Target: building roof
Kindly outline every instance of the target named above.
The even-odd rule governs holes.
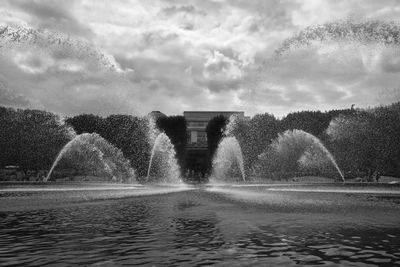
[[[244,117],[244,111],[184,111],[183,114],[185,118],[189,118],[191,119],[195,118],[210,119],[216,116],[221,115],[228,117],[235,114],[235,115],[239,115],[239,117]]]
[[[184,113],[244,113],[244,111],[184,111]]]

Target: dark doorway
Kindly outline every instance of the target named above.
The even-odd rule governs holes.
[[[198,182],[202,181],[206,179],[207,165],[207,150],[205,149],[197,150],[188,150],[187,152],[186,163],[186,169],[185,173],[187,177],[185,177],[189,180],[190,180]]]

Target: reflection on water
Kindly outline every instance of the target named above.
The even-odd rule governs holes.
[[[195,190],[162,195],[137,197],[108,201],[99,201],[70,206],[26,211],[12,211],[0,213],[0,265],[28,266],[51,265],[69,266],[75,264],[92,264],[96,266],[107,266],[139,264],[161,266],[174,266],[189,265],[199,266],[219,263],[223,265],[280,265],[284,266],[297,265],[363,265],[368,264],[380,266],[400,265],[400,230],[397,223],[389,224],[378,219],[369,221],[357,216],[347,216],[345,212],[330,215],[329,223],[320,223],[315,220],[320,215],[302,210],[301,215],[271,212],[260,206],[254,207],[251,203],[232,201],[217,193]],[[346,221],[339,218],[346,216]],[[326,211],[320,216],[326,216]]]

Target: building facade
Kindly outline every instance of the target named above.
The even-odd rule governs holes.
[[[245,120],[250,118],[245,116],[244,111],[184,111],[183,115],[187,123],[187,139],[185,161],[186,168],[185,173],[195,173],[197,177],[205,175],[210,166],[211,159],[208,151],[207,134],[206,129],[210,120],[217,116],[221,115],[228,119],[233,115],[237,116],[240,119]],[[163,117],[168,117],[160,111],[152,111],[149,115],[156,119]]]
[[[240,111],[184,111],[183,114],[187,122],[188,132],[188,149],[207,149],[207,141],[206,128],[209,121],[213,118],[217,116],[221,115],[228,119],[230,116],[235,115],[239,117],[239,119],[245,119],[244,112]]]
[[[193,171],[197,173],[201,172],[203,176],[208,168],[207,163],[209,159],[208,151],[207,138],[206,128],[209,121],[213,118],[217,116],[221,115],[228,119],[230,116],[235,115],[239,117],[239,119],[246,119],[243,111],[184,111],[183,114],[187,122],[187,135],[188,137],[186,151],[186,165],[188,170]]]

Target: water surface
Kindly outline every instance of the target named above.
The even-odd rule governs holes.
[[[0,189],[0,265],[29,266],[57,265],[62,266],[80,265],[111,266],[139,264],[161,266],[200,266],[213,264],[227,266],[252,265],[290,266],[294,265],[359,266],[389,266],[400,265],[400,212],[397,190],[368,187],[375,192],[361,193],[365,188],[354,188],[349,192],[334,186],[319,192],[320,187],[303,187],[295,192],[291,186],[287,192],[283,187],[276,191],[264,186],[243,187],[239,186],[210,186],[195,188],[165,188],[159,187],[111,188],[64,191],[60,188],[41,192],[37,189],[22,188],[11,190]],[[18,202],[20,206],[8,206],[11,200]],[[91,196],[84,200],[83,195]]]

